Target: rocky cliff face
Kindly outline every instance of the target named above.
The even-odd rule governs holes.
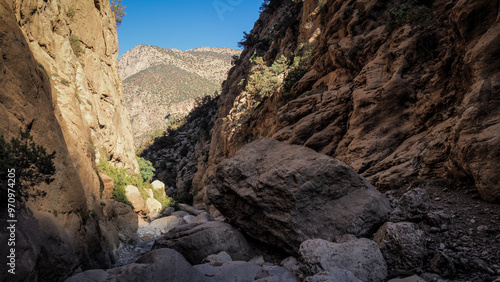
[[[120,241],[113,208],[122,205],[109,200],[101,199],[101,180],[96,172],[95,161],[104,153],[115,165],[125,167],[132,171],[138,171],[127,112],[121,102],[121,83],[117,68],[118,44],[114,19],[109,1],[0,1],[0,41],[2,77],[0,81],[1,133],[8,139],[17,136],[19,129],[30,125],[35,143],[57,153],[54,162],[57,171],[51,184],[43,183],[29,188],[31,194],[17,212],[17,274],[14,280],[60,280],[79,269],[103,267],[111,264],[113,260],[112,249],[117,247]]]
[[[355,169],[380,189],[399,188],[422,182],[441,182],[452,188],[467,186],[476,187],[483,199],[489,201],[499,201],[500,130],[498,92],[500,33],[498,1],[335,1],[270,1],[251,33],[247,36],[240,63],[231,70],[222,92],[211,143],[207,171],[199,171],[195,177],[194,187],[199,191],[196,202],[202,207],[206,198],[204,187],[214,173],[214,167],[224,159],[232,155],[245,144],[260,137],[269,137],[292,144],[299,144],[339,159]],[[268,79],[269,74],[274,74],[275,80]]]
[[[124,102],[130,114],[132,127],[137,148],[139,147],[156,132],[162,131],[176,123],[194,109],[196,99],[220,90],[221,83],[227,77],[227,73],[231,65],[232,56],[239,55],[241,51],[228,48],[217,48],[203,47],[189,50],[185,52],[177,49],[167,49],[155,46],[139,45],[124,54],[119,61],[119,72],[123,79],[124,91]]]

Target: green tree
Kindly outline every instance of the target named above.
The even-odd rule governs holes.
[[[117,27],[119,27],[122,22],[123,18],[126,14],[124,10],[125,10],[126,6],[122,6],[121,4],[122,0],[111,0],[111,9],[112,11],[115,15],[115,19]]]

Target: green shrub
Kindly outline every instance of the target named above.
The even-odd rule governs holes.
[[[74,15],[75,17],[76,11],[73,7],[69,7],[66,11],[66,16],[73,22],[75,22]]]
[[[67,80],[63,78],[61,79],[61,83],[67,86],[70,84],[70,81]]]
[[[148,197],[146,189],[152,189],[155,199],[162,203],[162,207],[164,208],[172,204],[172,199],[168,197],[164,197],[160,195],[157,195],[149,182],[144,180],[143,176],[139,175],[132,175],[128,174],[126,168],[118,168],[114,166],[108,161],[104,158],[102,158],[97,166],[98,171],[111,177],[114,181],[115,186],[113,191],[112,196],[115,201],[121,202],[132,206],[126,197],[125,188],[129,185],[133,185],[137,187],[142,197],[143,197],[145,201]]]
[[[36,61],[37,65],[44,71],[47,76],[48,76],[48,74],[44,66],[43,67],[43,63],[42,65],[39,61]]]
[[[2,134],[0,134],[0,174],[2,181],[7,179],[9,169],[15,169],[16,183],[17,187],[24,188],[20,185],[28,184],[32,186],[36,185],[43,181],[50,182],[56,171],[53,161],[55,157],[55,152],[49,154],[44,147],[36,144],[31,135],[29,126],[24,130],[20,130],[19,136],[11,139],[8,143]],[[21,190],[21,196],[26,196],[25,192]]]
[[[150,182],[154,174],[155,170],[151,162],[141,157],[139,157],[137,158],[140,170],[140,173],[144,181],[149,182]]]
[[[82,48],[81,43],[77,35],[72,34],[69,37],[71,47],[75,55],[78,57],[83,53],[83,49]]]
[[[406,24],[416,23],[432,17],[432,10],[428,7],[422,4],[417,0],[409,0],[398,5],[393,7],[390,10],[391,17],[390,28],[400,27]]]

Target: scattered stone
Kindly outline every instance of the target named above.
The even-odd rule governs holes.
[[[377,244],[373,241],[365,238],[360,239],[339,244],[320,239],[307,240],[300,245],[299,253],[301,257],[301,268],[305,274],[313,275],[330,269],[334,267],[351,271],[357,278],[363,281],[383,281],[387,275],[387,265]]]
[[[451,258],[448,257],[448,256],[441,252],[437,252],[433,259],[432,259],[430,263],[430,267],[433,272],[438,273],[443,277],[447,278],[451,278],[455,276],[456,272],[454,264]]]
[[[202,263],[222,262],[231,262],[232,260],[231,256],[227,253],[224,251],[222,251],[217,254],[214,254],[210,255],[204,259],[203,259]]]
[[[433,211],[426,214],[426,223],[431,226],[436,227],[441,227],[441,226],[449,224],[451,220],[451,216],[444,211],[442,210],[438,210],[440,211]]]
[[[411,270],[422,266],[426,254],[424,233],[415,223],[405,222],[401,222],[395,223],[387,222],[380,228],[374,236],[374,241],[378,244],[387,263],[388,268],[394,270]]]
[[[226,159],[217,166],[214,180],[207,186],[207,193],[210,200],[220,212],[247,234],[261,241],[275,246],[291,253],[296,253],[301,243],[307,239],[320,238],[331,240],[336,236],[348,233],[359,236],[368,234],[377,226],[384,222],[390,210],[389,201],[359,174],[342,162],[302,146],[290,145],[268,138],[262,138],[243,147],[232,158]]]
[[[231,262],[215,262],[196,265],[193,267],[205,276],[207,281],[213,282],[218,281],[222,282],[229,281],[254,281],[261,268],[261,266],[252,263],[241,261],[235,261]]]
[[[340,269],[335,267],[333,267],[328,270],[329,271],[321,272],[313,276],[308,277],[303,281],[308,282],[363,282],[363,281],[359,279],[350,271],[344,269]]]
[[[166,234],[155,242],[153,249],[164,248],[171,248],[176,250],[185,256],[188,261],[193,264],[198,264],[202,262],[204,258],[212,254],[216,254],[222,251],[226,252],[235,260],[248,260],[253,257],[253,252],[245,238],[241,233],[230,225],[226,223],[215,221],[201,223],[193,223],[179,226],[172,229]]]
[[[299,281],[298,279],[293,273],[286,269],[279,266],[271,265],[264,265],[257,274],[255,278],[257,280],[262,281],[260,282],[267,281],[286,281],[288,282]]]
[[[261,255],[254,257],[250,260],[248,261],[255,264],[260,265],[262,266],[265,262],[263,256]]]
[[[399,200],[397,207],[394,210],[389,217],[389,222],[400,222],[404,221],[419,222],[423,220],[428,212],[430,211],[431,207],[428,193],[423,189],[419,188],[415,188],[403,194]]]
[[[477,227],[477,230],[481,232],[488,230],[488,226],[482,225],[481,225]]]

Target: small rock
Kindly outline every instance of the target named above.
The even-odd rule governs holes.
[[[387,222],[380,228],[374,236],[374,241],[378,244],[387,263],[388,269],[409,270],[414,269],[422,266],[426,254],[424,233],[415,223],[405,222],[391,223],[393,222]]]
[[[443,277],[453,277],[456,273],[454,264],[452,260],[448,256],[441,252],[438,252],[431,261],[430,263],[430,267],[432,271],[438,273]]]
[[[209,255],[207,258],[203,259],[202,263],[223,262],[231,262],[232,260],[231,256],[226,252],[224,251],[222,251],[217,254]]]
[[[292,256],[286,258],[281,261],[280,266],[281,266],[286,269],[295,273],[298,269],[298,262],[296,258]]]
[[[279,266],[271,265],[273,266],[265,265],[260,270],[257,274],[255,278],[256,280],[261,281],[286,281],[288,282],[299,281],[297,277],[291,272]]]
[[[475,223],[477,221],[475,219],[471,219],[470,222],[471,223]]]
[[[477,230],[481,232],[484,231],[485,231],[489,228],[487,227],[489,226],[481,225],[477,227]]]
[[[265,263],[264,259],[262,255],[258,256],[257,256],[248,261],[249,262],[259,265],[261,265],[261,266]]]

